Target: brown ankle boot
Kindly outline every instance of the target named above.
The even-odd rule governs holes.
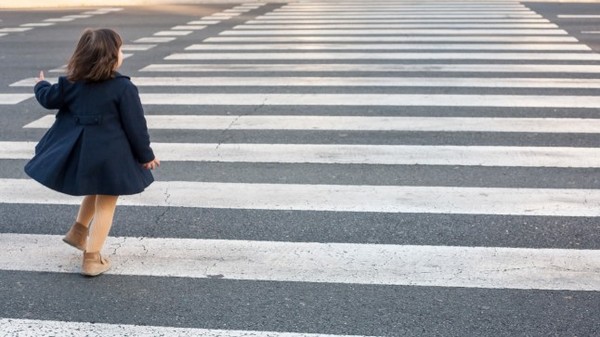
[[[64,242],[80,250],[85,251],[89,229],[83,225],[77,222],[75,222],[67,233],[63,239]]]
[[[105,272],[110,269],[111,265],[109,260],[102,258],[99,252],[84,252],[83,258],[82,269],[81,274],[87,276],[96,276]]]

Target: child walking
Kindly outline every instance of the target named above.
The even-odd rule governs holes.
[[[110,262],[100,254],[111,227],[118,196],[140,193],[154,181],[150,171],[160,165],[151,148],[146,121],[136,86],[131,83],[130,78],[116,72],[123,62],[122,39],[115,31],[108,29],[85,29],[67,66],[67,75],[59,77],[57,84],[51,84],[44,80],[44,75],[41,71],[34,89],[36,99],[46,109],[58,109],[54,123],[35,147],[35,156],[25,165],[25,171],[31,178],[56,191],[75,196],[84,196],[76,220],[62,241],[84,252],[81,273],[87,276],[96,276],[110,269]]]

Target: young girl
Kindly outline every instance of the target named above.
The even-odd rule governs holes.
[[[52,189],[66,194],[84,197],[75,222],[63,239],[67,243],[83,251],[82,275],[97,276],[110,268],[110,261],[101,257],[100,253],[111,227],[118,195],[138,194],[154,181],[150,170],[160,165],[151,148],[147,127],[137,88],[131,83],[129,78],[116,72],[123,60],[121,37],[111,29],[87,29],[83,33],[67,66],[67,75],[59,78],[58,83],[51,85],[41,71],[34,89],[36,100],[47,109],[58,109],[55,122],[36,146],[35,155],[25,168],[26,173],[35,180]]]

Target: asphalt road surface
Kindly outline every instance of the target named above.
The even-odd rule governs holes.
[[[428,336],[600,336],[600,53],[600,4],[549,3],[508,1],[402,1],[340,2],[314,1],[297,3],[255,3],[45,10],[0,10],[0,336],[259,336],[263,337]],[[34,146],[52,122],[54,112],[39,107],[32,95],[33,78],[43,69],[51,81],[60,75],[83,28],[112,27],[123,35],[127,57],[121,69],[140,89],[154,148],[163,165],[155,172],[156,182],[141,195],[121,198],[105,253],[113,262],[113,270],[97,278],[79,276],[80,253],[60,242],[75,217],[80,199],[59,195],[36,184],[22,172]]]

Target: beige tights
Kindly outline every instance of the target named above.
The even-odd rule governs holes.
[[[111,228],[117,200],[119,196],[105,195],[92,195],[84,197],[77,217],[77,222],[86,226],[90,227],[89,237],[88,238],[86,252],[100,252]]]

